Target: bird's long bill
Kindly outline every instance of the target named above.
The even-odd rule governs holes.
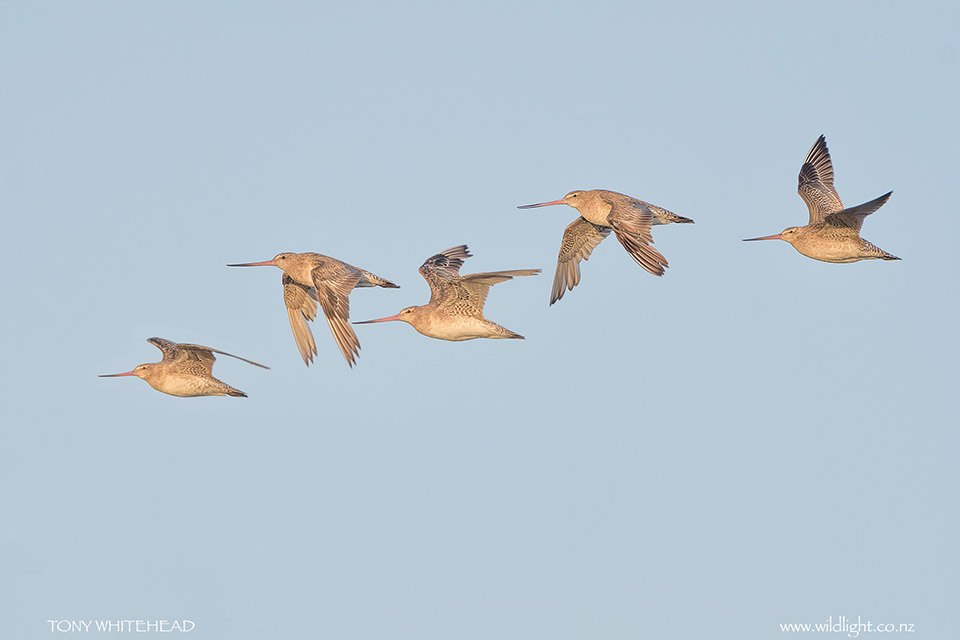
[[[106,374],[100,375],[97,377],[113,377],[132,376],[136,376],[135,370],[130,371],[122,373],[112,374]]]
[[[392,316],[382,318],[364,321],[359,321],[351,323],[353,324],[364,324],[377,323],[391,321],[400,321],[399,315],[394,315]]]
[[[768,236],[745,239],[742,241],[772,240],[770,239],[782,239],[782,234],[777,234]]]
[[[555,205],[566,204],[562,199],[553,201],[527,205],[519,206],[516,208],[521,209],[528,209],[548,206]]]
[[[270,260],[268,261],[257,262],[234,264],[229,264],[226,266],[233,267],[238,267],[261,266],[274,266],[274,260]]]

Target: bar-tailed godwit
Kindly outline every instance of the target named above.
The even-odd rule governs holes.
[[[262,266],[276,266],[284,271],[283,278],[284,298],[291,326],[297,346],[306,365],[311,363],[317,351],[312,333],[307,322],[315,319],[318,301],[324,313],[336,341],[347,363],[352,367],[361,346],[349,322],[349,295],[354,288],[378,286],[386,288],[399,288],[396,284],[369,272],[336,259],[316,253],[281,253],[268,261],[226,265],[233,267]]]
[[[407,307],[394,316],[353,323],[364,324],[391,321],[407,322],[423,335],[442,340],[461,341],[479,338],[502,338],[523,339],[522,335],[516,333],[483,317],[484,304],[491,286],[518,276],[528,276],[538,274],[540,269],[525,269],[472,274],[460,276],[459,271],[465,258],[471,257],[466,244],[448,249],[427,259],[418,270],[431,288],[431,298],[427,305]]]
[[[799,174],[797,191],[809,208],[809,222],[807,226],[790,227],[776,235],[745,239],[745,241],[780,239],[789,243],[801,254],[817,260],[836,263],[847,263],[868,259],[901,260],[896,256],[892,255],[860,237],[860,231],[865,217],[876,211],[889,199],[892,191],[864,204],[845,209],[834,185],[834,171],[825,138],[822,134],[807,154]]]
[[[580,281],[580,261],[588,259],[595,247],[612,231],[633,259],[643,268],[654,275],[662,276],[668,264],[664,256],[653,247],[651,226],[672,223],[694,223],[692,219],[680,216],[660,207],[623,194],[607,190],[576,190],[569,193],[560,200],[521,206],[517,208],[524,209],[565,204],[577,209],[581,217],[566,227],[562,241],[550,301],[551,305],[561,298],[567,290],[572,290]]]
[[[177,343],[162,338],[154,337],[147,340],[161,350],[163,357],[160,362],[141,364],[131,371],[122,373],[101,375],[100,377],[136,376],[144,380],[153,388],[167,394],[180,397],[219,396],[227,395],[241,397],[248,397],[245,393],[215,378],[212,373],[212,368],[216,358],[214,354],[226,355],[265,369],[270,368],[252,361],[208,347],[193,344]]]

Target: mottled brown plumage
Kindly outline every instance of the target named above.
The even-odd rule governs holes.
[[[484,318],[483,310],[490,286],[516,277],[539,274],[540,269],[527,269],[471,274],[460,277],[459,270],[465,259],[471,256],[466,245],[461,245],[442,252],[427,259],[418,270],[431,288],[431,298],[427,305],[407,307],[394,316],[373,320],[354,323],[363,324],[391,321],[401,321],[409,323],[421,334],[442,340],[459,341],[481,338],[504,338],[523,339],[523,336]]]
[[[564,204],[576,208],[582,216],[566,227],[562,241],[550,301],[551,305],[561,298],[567,290],[572,290],[580,281],[580,261],[588,259],[594,248],[612,231],[633,259],[643,268],[654,275],[662,276],[668,264],[664,256],[653,247],[651,226],[672,223],[694,223],[692,219],[683,217],[662,208],[624,194],[607,190],[577,190],[569,193],[560,200],[517,207],[523,209]]]
[[[161,350],[163,357],[161,362],[142,364],[131,371],[117,374],[107,374],[99,377],[135,376],[144,380],[155,389],[167,394],[180,397],[190,397],[220,395],[247,397],[245,393],[215,378],[212,373],[212,368],[216,359],[214,354],[226,355],[265,369],[268,367],[235,355],[200,345],[173,342],[162,338],[154,337],[147,340]]]
[[[348,364],[353,367],[361,345],[349,322],[349,295],[354,288],[378,286],[386,288],[399,288],[396,284],[374,274],[341,261],[321,254],[308,252],[304,253],[280,253],[269,261],[227,265],[232,267],[251,266],[276,266],[284,271],[282,279],[285,303],[292,331],[299,351],[306,365],[310,365],[317,350],[313,335],[307,322],[315,319],[318,304],[323,311],[340,350]]]
[[[864,219],[888,201],[892,191],[866,203],[845,210],[843,204],[834,186],[834,171],[825,138],[822,134],[807,154],[798,177],[798,193],[807,205],[809,212],[809,224],[801,227],[790,227],[776,235],[745,239],[745,241],[780,239],[788,242],[801,254],[817,260],[836,263],[845,263],[868,259],[901,260],[859,236]]]

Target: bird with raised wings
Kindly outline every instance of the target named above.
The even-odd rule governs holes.
[[[263,365],[229,353],[199,345],[173,342],[162,338],[152,337],[147,341],[160,349],[163,355],[161,362],[141,364],[129,372],[102,375],[99,377],[112,377],[133,376],[143,379],[153,388],[167,394],[180,397],[221,396],[226,395],[247,398],[247,394],[215,378],[212,373],[212,368],[216,358],[214,354],[219,354],[235,358],[264,369],[270,368]]]
[[[387,288],[399,288],[396,284],[374,274],[341,261],[321,254],[309,253],[279,253],[270,261],[226,265],[233,267],[262,266],[275,266],[283,270],[282,282],[285,302],[291,327],[297,346],[306,365],[310,365],[317,350],[313,335],[307,322],[315,319],[318,303],[324,313],[341,353],[352,368],[360,348],[359,341],[349,322],[349,296],[354,288],[377,286]]]
[[[525,209],[564,204],[579,210],[580,217],[566,227],[562,241],[550,301],[551,305],[561,298],[567,290],[572,290],[580,281],[580,262],[589,258],[595,247],[612,231],[633,259],[643,268],[654,275],[662,276],[669,262],[653,245],[651,226],[673,223],[693,223],[694,221],[657,206],[618,192],[597,189],[588,191],[580,190],[571,191],[559,200],[517,207]]]
[[[525,269],[460,275],[459,271],[465,259],[471,257],[466,245],[461,245],[446,250],[427,259],[418,270],[432,290],[429,304],[407,307],[394,316],[353,323],[364,324],[392,321],[405,321],[423,335],[441,340],[461,341],[479,338],[510,339],[523,339],[523,336],[483,317],[483,310],[490,287],[518,276],[528,276],[538,274],[541,269]]]
[[[825,136],[821,135],[807,154],[798,176],[798,193],[809,209],[809,221],[807,226],[790,227],[775,235],[745,239],[749,241],[780,239],[789,243],[801,254],[820,261],[836,263],[847,263],[868,259],[901,260],[859,236],[864,219],[886,203],[893,191],[863,204],[845,209],[834,185],[834,172],[830,155],[825,140]]]

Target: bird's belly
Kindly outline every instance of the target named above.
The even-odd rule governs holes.
[[[859,242],[851,242],[844,240],[836,240],[838,241],[828,243],[804,244],[797,243],[795,247],[797,251],[806,256],[817,260],[832,263],[846,263],[858,261],[868,257],[861,254],[859,247]]]
[[[414,328],[422,334],[432,338],[451,341],[462,341],[480,338],[490,337],[492,332],[487,321],[480,318],[449,316],[441,319],[435,319]]]
[[[180,397],[195,397],[211,395],[225,395],[212,384],[204,379],[191,376],[172,376],[168,375],[162,380],[150,383],[155,389],[169,395]]]

